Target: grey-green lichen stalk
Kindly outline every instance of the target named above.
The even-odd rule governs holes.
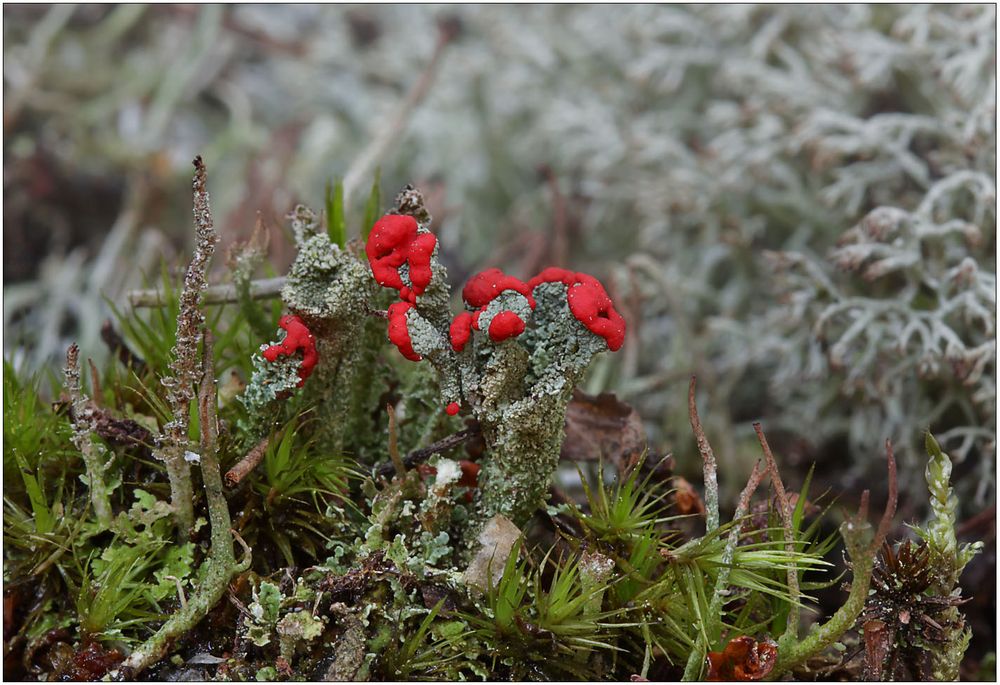
[[[373,441],[373,430],[366,422],[377,399],[378,352],[382,340],[381,321],[371,313],[377,309],[379,297],[355,242],[342,247],[331,241],[314,211],[300,204],[288,216],[298,253],[281,294],[297,325],[304,325],[315,339],[316,380],[305,386],[303,382],[311,369],[303,373],[301,354],[283,354],[274,359],[265,359],[269,346],[262,346],[259,354],[254,356],[254,374],[242,398],[263,429],[274,401],[283,399],[302,386],[317,409],[318,441],[322,449],[335,453],[348,451],[359,454],[361,446]],[[281,326],[287,330],[284,317]]]
[[[112,525],[112,512],[107,484],[104,477],[107,465],[104,461],[105,453],[103,446],[94,441],[95,423],[91,403],[82,391],[79,366],[79,347],[74,343],[67,350],[66,366],[64,372],[66,389],[72,403],[73,442],[83,457],[86,467],[91,504],[100,525],[106,529]]]
[[[171,502],[182,539],[187,539],[194,524],[193,497],[189,465],[185,459],[188,443],[189,409],[199,375],[198,350],[205,316],[200,309],[202,293],[207,287],[206,272],[219,237],[214,230],[206,184],[206,170],[201,158],[193,160],[196,171],[193,182],[193,209],[196,232],[196,249],[186,272],[184,286],[180,296],[180,312],[177,320],[176,341],[172,351],[173,360],[169,368],[173,375],[162,379],[172,411],[172,420],[165,425],[157,441],[154,457],[164,462],[171,488]]]

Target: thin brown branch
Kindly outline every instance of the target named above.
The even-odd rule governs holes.
[[[102,393],[102,389],[99,372],[92,359],[88,357],[88,363],[91,375],[91,403],[94,408],[98,408],[100,405],[100,400]]]
[[[887,460],[888,480],[888,489],[886,505],[871,546],[872,553],[879,549],[889,533],[891,529],[898,502],[898,494],[897,471],[893,448],[890,439],[885,442]]]
[[[556,264],[566,264],[568,249],[568,233],[566,200],[559,187],[558,178],[550,165],[544,164],[538,169],[548,185],[551,197],[553,214],[552,224],[551,251],[552,262]]]
[[[750,500],[762,480],[767,469],[761,469],[759,459],[755,464],[749,477],[747,483],[739,497],[737,506],[733,520],[738,521],[747,515],[750,510]]]
[[[717,473],[717,465],[714,453],[702,427],[697,410],[695,397],[696,387],[696,376],[692,375],[689,386],[688,406],[690,423],[703,461],[703,467],[706,510],[706,534],[714,531],[719,525],[719,507]]]
[[[238,462],[226,473],[224,479],[226,486],[231,488],[235,487],[251,472],[262,462],[270,442],[270,436],[267,436],[256,445]]]
[[[435,454],[441,453],[454,448],[471,439],[478,437],[482,433],[477,425],[446,437],[426,447],[412,451],[403,458],[404,468],[409,469],[425,461]],[[395,467],[392,461],[379,466],[376,471],[376,476],[387,477],[393,473]]]
[[[789,500],[784,487],[776,461],[759,422],[755,422],[753,426],[765,456],[768,471],[777,496],[778,510],[782,523],[786,551],[793,554],[795,550],[792,515]],[[790,610],[787,619],[785,635],[781,638],[794,640],[798,634],[800,588],[799,587],[797,565],[791,560],[787,572],[787,581],[791,598]]]
[[[981,528],[988,531],[991,524],[995,529],[996,505],[991,506],[975,515],[958,526],[956,530],[956,536],[961,537],[969,534]]]

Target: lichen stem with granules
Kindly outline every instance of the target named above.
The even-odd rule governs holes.
[[[891,447],[887,442],[887,466],[890,488],[884,513],[876,533],[872,536],[870,523],[866,520],[868,505],[868,490],[863,491],[858,514],[840,525],[840,530],[852,567],[853,578],[847,600],[833,616],[821,625],[815,625],[803,639],[779,647],[777,662],[767,679],[774,680],[830,646],[854,625],[862,611],[868,598],[876,550],[880,547],[888,527],[885,522],[890,521],[896,506],[896,466]]]
[[[99,524],[104,529],[110,528],[112,521],[112,509],[104,476],[106,464],[104,462],[104,447],[94,442],[95,423],[89,399],[82,392],[79,364],[79,347],[74,343],[68,347],[64,372],[66,389],[72,403],[73,442],[82,455],[87,473],[90,500]]]
[[[200,463],[211,528],[211,545],[208,557],[199,573],[204,578],[186,605],[177,612],[151,637],[132,653],[117,672],[118,679],[135,679],[141,672],[167,655],[179,637],[191,631],[220,600],[233,577],[249,568],[251,561],[250,550],[231,528],[231,518],[223,490],[222,478],[217,455],[217,422],[216,409],[217,397],[214,377],[211,334],[206,332],[204,342],[203,375],[198,399],[201,435],[200,448]],[[244,547],[244,557],[239,563],[235,559],[233,548],[234,540]]]
[[[194,524],[193,496],[189,465],[185,458],[188,444],[189,409],[198,375],[198,350],[204,318],[200,306],[202,293],[207,287],[205,275],[218,239],[214,230],[206,184],[206,169],[200,156],[193,161],[196,170],[193,182],[193,210],[196,233],[196,249],[187,269],[183,288],[180,296],[175,345],[172,350],[171,376],[162,379],[172,411],[172,418],[163,428],[153,453],[154,457],[164,462],[171,489],[171,501],[181,540],[188,539]]]

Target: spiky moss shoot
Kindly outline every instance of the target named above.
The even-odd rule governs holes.
[[[927,432],[925,438],[925,448],[929,458],[925,473],[933,518],[924,527],[915,529],[929,549],[930,583],[934,595],[944,600],[960,596],[961,590],[958,584],[963,568],[983,547],[982,541],[958,546],[955,530],[959,502],[952,489],[950,479],[953,464],[948,455],[944,453],[931,433]],[[964,618],[956,606],[951,605],[940,611],[939,620],[943,628],[938,636],[940,644],[929,650],[931,663],[930,678],[936,680],[956,680],[959,675],[959,667],[971,638],[971,629],[965,625]]]

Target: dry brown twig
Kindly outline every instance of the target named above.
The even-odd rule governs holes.
[[[225,474],[224,481],[227,486],[231,488],[235,487],[251,472],[262,462],[267,449],[270,443],[270,436],[267,436],[256,445],[238,462]]]
[[[703,461],[706,513],[706,534],[713,531],[719,527],[719,508],[717,470],[717,465],[714,453],[702,427],[697,411],[695,395],[696,387],[696,376],[692,375],[690,380],[688,402],[690,423]]]
[[[795,553],[792,514],[788,498],[775,459],[759,422],[754,422],[753,426],[765,456],[772,484],[776,491],[779,515],[782,523],[786,552]],[[785,634],[781,636],[783,640],[794,640],[797,636],[800,613],[799,608],[800,590],[798,580],[798,570],[793,560],[787,571],[787,581],[791,598],[789,613],[787,618]]]
[[[887,459],[888,479],[888,489],[886,507],[884,511],[871,546],[871,550],[873,554],[879,549],[891,530],[893,517],[896,511],[898,500],[898,488],[896,462],[891,441],[887,439],[885,445]]]

